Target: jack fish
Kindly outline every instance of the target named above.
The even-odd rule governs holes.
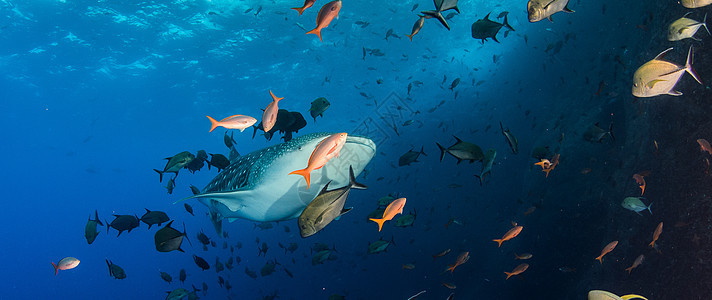
[[[530,22],[537,22],[546,18],[553,22],[552,15],[558,12],[562,11],[570,13],[575,12],[567,7],[569,0],[529,0],[528,5],[527,3],[528,18]]]
[[[349,167],[350,181],[348,185],[337,189],[327,190],[330,183],[327,183],[317,197],[303,210],[298,219],[298,224],[301,236],[305,238],[315,234],[327,226],[330,222],[353,209],[351,208],[344,209],[345,202],[350,192],[351,188],[362,189],[366,189],[366,186],[357,182],[353,173],[353,169]]]
[[[689,73],[698,83],[703,84],[692,67],[693,55],[692,45],[689,49],[685,67],[681,66],[662,60],[665,54],[674,48],[669,48],[661,53],[652,60],[646,63],[636,70],[634,74],[634,84],[632,90],[632,94],[637,97],[652,97],[665,94],[676,96],[682,95],[681,92],[674,90],[675,86],[685,72]]]
[[[700,27],[704,27],[706,31],[710,34],[710,33],[706,24],[706,14],[704,17],[703,21],[701,22],[686,18],[691,12],[686,14],[681,18],[675,21],[669,26],[667,39],[670,41],[677,41],[682,40],[687,38],[691,38],[695,40],[700,41],[700,39],[694,37],[694,36]]]

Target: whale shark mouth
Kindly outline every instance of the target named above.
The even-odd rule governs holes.
[[[233,221],[237,219],[245,219],[262,222],[288,220],[298,217],[306,206],[315,198],[320,190],[331,180],[334,187],[347,185],[349,181],[349,167],[352,167],[356,176],[362,172],[376,153],[376,145],[371,139],[361,136],[348,136],[339,156],[332,158],[323,168],[311,172],[311,186],[307,189],[304,177],[296,175],[288,175],[292,171],[304,168],[317,144],[332,133],[317,133],[300,137],[288,142],[259,150],[244,156],[213,179],[202,193],[185,199],[197,198],[211,210],[211,219],[218,230],[219,224],[223,218]]]

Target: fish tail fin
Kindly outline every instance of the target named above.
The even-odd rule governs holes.
[[[602,255],[594,259],[597,260],[602,264],[602,261],[603,257]]]
[[[452,273],[454,272],[455,266],[456,265],[448,265],[447,269],[446,267],[446,272],[449,271]]]
[[[109,222],[106,220],[105,221],[107,225],[107,235],[109,232],[109,228],[111,227]]]
[[[655,247],[655,241],[651,241],[653,242],[649,243],[649,246],[653,248]]]
[[[615,141],[615,136],[613,132],[614,125],[612,121],[611,124],[609,126],[608,134],[609,134],[613,141]]]
[[[191,246],[192,248],[192,241],[191,243],[186,232],[185,225],[185,223],[183,223],[183,229],[184,227],[183,235],[189,243]]]
[[[507,15],[505,15],[504,18],[503,25],[512,31],[516,31],[515,30],[508,22]]]
[[[213,118],[209,116],[205,116],[210,120],[211,124],[211,128],[209,132],[211,132],[219,126],[221,126],[220,125],[219,121],[218,121]]]
[[[478,178],[480,182],[481,187],[483,184],[483,176],[482,176],[475,174],[474,176]]]
[[[269,90],[269,92],[275,103],[278,103],[279,101],[284,99],[284,97],[279,97],[275,96],[271,90]]]
[[[100,225],[103,226],[104,224],[100,221],[98,217],[98,213],[96,209],[95,211],[95,219],[94,221]]]
[[[290,9],[296,10],[299,14],[300,16],[306,8],[302,7],[294,7],[296,8],[292,8]]]
[[[441,163],[444,157],[446,152],[446,148],[445,148],[440,144],[436,142],[436,144],[439,148],[441,153],[440,158]]]
[[[653,203],[652,201],[647,207],[647,209],[650,213],[651,215],[653,214],[651,210],[651,207]]]
[[[303,176],[306,181],[307,185],[307,189],[309,189],[310,183],[310,174],[311,170],[307,168],[304,169],[298,170],[297,170],[290,173],[288,174],[290,175],[294,174]]]
[[[630,267],[625,269],[627,272],[628,270],[629,276],[633,268],[632,266]]]
[[[693,48],[691,45],[688,52],[688,54],[685,67],[685,71],[691,75],[698,83],[702,84],[701,79],[700,81],[699,77],[696,72],[693,68],[692,66],[693,62]]]
[[[305,33],[308,34],[315,34],[319,37],[320,41],[324,42],[321,36],[321,29],[317,27],[317,28],[311,30]]]
[[[424,149],[422,145],[421,147],[420,154],[427,156],[427,155],[424,151]]]
[[[508,277],[504,280],[510,279],[509,278],[514,274],[509,272],[504,272],[507,276]]]
[[[350,184],[351,188],[360,189],[367,189],[367,186],[356,181],[355,176],[353,170],[353,169],[350,165],[349,172]]]
[[[58,270],[58,266],[53,262],[51,262],[52,266],[54,267],[55,275],[56,277]]]
[[[379,233],[382,229],[382,227],[385,221],[385,219],[381,219],[369,218],[369,220],[377,223],[379,227]]]
[[[411,42],[412,42],[412,39],[415,34],[409,34],[411,35],[406,34],[407,38],[408,36]]]
[[[159,182],[163,182],[162,181],[163,172],[156,169],[152,169],[159,174]]]
[[[501,245],[503,241],[503,239],[493,239],[492,241],[496,242],[498,243],[498,247],[501,247]]]

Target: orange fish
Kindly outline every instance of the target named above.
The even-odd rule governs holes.
[[[553,157],[552,157],[551,161],[547,159],[540,159],[542,160],[534,165],[538,165],[542,167],[542,171],[546,173],[546,178],[548,178],[549,172],[553,170],[558,164],[560,155],[555,153]]]
[[[535,165],[541,166],[543,170],[544,170],[550,167],[551,166],[551,162],[547,159],[541,159],[541,161],[534,164]]]
[[[458,257],[456,261],[453,265],[448,265],[448,267],[445,271],[449,271],[453,274],[454,270],[456,267],[465,263],[469,260],[470,256],[469,257],[469,252],[462,252]]]
[[[505,234],[501,239],[495,239],[492,241],[498,242],[498,247],[501,247],[502,242],[509,240],[515,237],[522,231],[523,227],[521,226],[515,226],[506,233]]]
[[[58,270],[68,270],[77,267],[80,262],[79,260],[73,257],[66,257],[62,259],[56,264],[52,261],[51,263],[54,268],[56,277]]]
[[[712,155],[712,147],[709,142],[705,139],[698,139],[697,141],[701,148],[701,151],[705,151]]]
[[[610,252],[617,246],[618,242],[619,241],[613,241],[606,245],[602,251],[600,256],[594,259],[599,260],[599,261],[602,265],[602,260],[603,256]]]
[[[515,259],[520,260],[527,260],[531,258],[532,258],[533,255],[529,253],[521,254],[523,255],[517,255],[515,252]]]
[[[406,202],[406,198],[400,198],[394,200],[387,206],[381,219],[369,218],[369,220],[376,222],[379,226],[379,233],[381,230],[384,222],[392,219],[395,215],[401,213],[402,215],[403,208]]]
[[[646,184],[644,178],[644,177],[639,174],[635,174],[634,173],[633,178],[639,186],[641,189],[641,195],[643,195],[645,190]]]
[[[421,15],[419,15],[419,20],[417,20],[413,26],[411,34],[405,36],[409,37],[410,41],[412,41],[413,36],[417,34],[422,28],[424,24],[425,16]]]
[[[321,39],[319,40],[323,42],[321,35],[321,30],[327,27],[334,18],[338,18],[339,12],[342,6],[341,0],[335,0],[324,5],[320,10],[318,14],[316,22],[318,27],[305,33],[308,34],[315,34]]]
[[[449,252],[450,254],[451,249],[447,248],[449,249],[446,249],[434,255],[432,255],[434,260],[438,257],[441,257],[448,254]]]
[[[642,263],[644,259],[644,255],[641,254],[641,255],[636,258],[633,264],[633,265],[628,268],[624,269],[630,274],[632,270],[633,269],[637,267]]]
[[[445,282],[442,282],[442,285],[449,289],[453,290],[456,289],[456,286],[453,284]]]
[[[522,273],[528,269],[529,265],[525,263],[519,265],[511,272],[504,272],[507,276],[506,280],[510,278],[511,276],[518,275]]]
[[[305,9],[312,7],[316,0],[305,0],[304,4],[302,7],[298,7],[292,8],[291,9],[298,11],[299,15],[301,15]]]
[[[649,246],[654,248],[655,247],[655,243],[658,239],[660,235],[662,232],[663,226],[663,222],[660,222],[656,228],[653,234],[653,239]]]
[[[225,118],[220,121],[218,121],[213,118],[209,116],[205,116],[211,121],[211,128],[209,132],[211,132],[219,126],[229,129],[238,129],[242,132],[247,128],[255,124],[257,120],[253,117],[242,115],[235,115]]]
[[[305,178],[307,185],[307,189],[309,189],[310,183],[310,173],[314,170],[320,169],[332,158],[338,156],[347,138],[347,133],[337,133],[326,138],[319,142],[313,151],[308,161],[308,166],[304,169],[294,171],[288,174],[290,175],[294,174],[303,176]]]
[[[267,107],[263,112],[262,121],[262,126],[265,133],[271,130],[275,124],[279,109],[278,106],[278,102],[285,98],[279,98],[274,95],[270,90],[269,92],[273,100]]]

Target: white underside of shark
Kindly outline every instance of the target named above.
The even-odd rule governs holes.
[[[209,207],[214,222],[218,222],[224,218],[233,221],[238,218],[261,222],[289,220],[298,217],[305,208],[328,182],[332,180],[331,187],[346,186],[349,182],[349,166],[352,167],[356,176],[361,173],[376,153],[376,144],[366,137],[349,136],[338,157],[333,158],[322,168],[311,172],[311,187],[307,190],[305,179],[298,175],[288,175],[292,171],[305,168],[312,152],[320,141],[332,134],[330,133],[313,133],[292,140],[288,142],[262,149],[240,157],[208,183],[202,193],[186,199],[197,198],[202,203]]]

